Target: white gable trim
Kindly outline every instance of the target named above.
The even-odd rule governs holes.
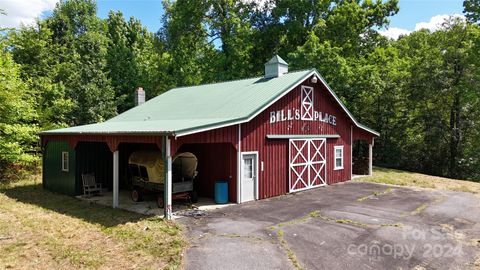
[[[222,123],[217,125],[213,125],[206,127],[199,127],[198,129],[194,129],[176,132],[175,133],[175,137],[179,137],[207,131],[211,130],[240,124],[250,122],[254,118],[285,96],[311,76],[316,75],[348,116],[354,123],[356,127],[357,127],[377,136],[381,136],[379,133],[367,128],[362,125],[355,119],[351,113],[336,95],[316,69],[313,70],[300,79],[281,94],[259,109],[254,113],[246,119],[239,119],[226,123]]]
[[[335,99],[337,102],[347,114],[352,121],[354,122],[357,127],[364,130],[377,136],[379,136],[381,135],[377,132],[365,127],[358,122],[351,113],[336,95],[326,82],[322,76],[317,72],[319,71],[314,70],[315,73],[320,79],[323,84]]]

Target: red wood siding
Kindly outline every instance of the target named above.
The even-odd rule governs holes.
[[[190,151],[197,155],[199,162],[198,170],[199,172],[199,178],[197,179],[198,191],[202,196],[213,197],[214,187],[214,181],[222,179],[229,180],[229,200],[233,202],[237,202],[237,163],[238,125],[227,127],[203,132],[175,138],[172,138],[171,142],[172,156],[178,151]]]
[[[327,185],[351,179],[351,154],[352,128],[355,139],[372,139],[372,135],[355,127],[353,123],[333,97],[321,83],[311,84],[309,78],[290,92],[247,123],[241,125],[241,152],[258,151],[259,157],[259,173],[258,177],[259,185],[259,199],[281,195],[288,192],[289,178],[289,139],[267,139],[266,135],[287,135],[291,134],[302,135],[320,134],[325,135],[339,135],[341,138],[327,139],[326,169],[327,177]],[[336,116],[336,125],[317,121],[295,120],[274,123],[270,123],[270,111],[301,109],[301,85],[314,87],[314,110]],[[230,143],[237,152],[238,150],[238,125],[231,126],[172,139],[172,149],[173,155],[183,144],[193,144],[198,143],[203,144]],[[218,178],[220,174],[231,175],[229,190],[229,195],[232,201],[236,201],[237,174],[233,171],[237,166],[237,156],[229,152],[228,171],[213,164],[209,165],[206,177],[210,180],[202,180],[208,188],[212,189],[212,179]],[[340,170],[334,170],[334,146],[344,145],[344,168]],[[216,151],[214,146],[207,151]],[[263,171],[260,169],[263,161]]]
[[[260,199],[281,195],[288,192],[289,167],[288,148],[289,143],[288,139],[267,139],[266,136],[270,134],[299,134],[303,135],[314,134],[321,134],[340,135],[339,139],[327,139],[327,183],[330,184],[351,179],[351,128],[352,122],[330,94],[327,89],[320,84],[311,84],[307,79],[302,85],[314,87],[314,110],[336,116],[336,126],[317,121],[310,121],[294,120],[270,124],[270,111],[301,109],[301,86],[299,86],[283,97],[260,114],[251,121],[242,125],[242,138],[241,151],[259,151],[259,167],[264,161],[264,171],[259,170],[259,195]],[[334,170],[334,145],[344,145],[344,169],[338,170]]]
[[[231,144],[223,143],[214,143],[212,144],[200,143],[198,144],[184,144],[177,150],[180,152],[190,152],[196,155],[198,162],[198,166],[197,168],[198,174],[194,182],[194,187],[199,196],[205,197],[214,198],[214,186],[216,180],[229,180],[229,197],[230,201],[236,201],[236,190],[235,188],[236,182],[232,181],[236,176],[236,150]]]
[[[366,131],[358,128],[357,128],[353,130],[353,139],[354,141],[358,140],[362,140],[365,141],[370,144],[372,143],[374,136]]]
[[[172,138],[171,143],[172,141],[172,155],[174,155],[176,150],[183,144],[190,143],[231,143],[237,150],[238,136],[238,129],[237,125],[227,127],[218,129],[216,129],[207,131],[193,134],[175,138]]]

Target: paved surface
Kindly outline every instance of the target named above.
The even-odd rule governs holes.
[[[353,269],[474,269],[480,267],[480,198],[473,194],[458,192],[418,190],[365,183],[344,183],[286,196],[233,206],[208,212],[206,216],[198,218],[186,217],[179,219],[187,228],[187,236],[191,242],[186,254],[186,269]]]
[[[120,190],[119,195],[119,207],[117,208],[146,215],[153,215],[163,217],[164,215],[164,208],[159,208],[157,205],[155,194],[145,194],[142,201],[138,202],[131,201],[131,191],[125,190]],[[101,196],[84,197],[83,195],[76,196],[76,198],[95,204],[111,207],[113,198],[113,192],[105,190]],[[223,208],[234,204],[219,205],[209,198],[200,197],[197,203],[193,204],[200,210],[210,210]],[[174,220],[177,216],[176,213],[180,213],[190,208],[189,204],[181,200],[179,200],[174,202],[172,211]]]

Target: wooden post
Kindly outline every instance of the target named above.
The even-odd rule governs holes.
[[[354,179],[353,178],[353,127],[351,124],[350,141],[350,180]]]
[[[171,146],[171,142],[167,135],[165,138],[165,158],[167,165],[165,185],[164,196],[164,218],[168,220],[172,220],[172,167]]]
[[[373,140],[371,144],[369,144],[369,174],[370,176],[373,175]]]
[[[119,204],[119,151],[117,150],[113,152],[113,202],[112,206],[113,208],[117,208]]]

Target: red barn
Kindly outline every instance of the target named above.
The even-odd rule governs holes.
[[[363,140],[369,144],[370,174],[374,138],[380,134],[362,125],[356,120],[315,69],[292,72],[288,72],[288,64],[277,55],[265,64],[265,75],[261,77],[196,86],[175,88],[141,105],[143,90],[137,90],[136,99],[140,105],[103,123],[46,131],[41,134],[44,148],[44,169],[43,184],[47,188],[69,194],[80,194],[81,183],[80,174],[92,170],[104,180],[103,184],[113,190],[113,207],[118,206],[118,190],[129,188],[126,166],[129,154],[136,150],[154,148],[162,151],[167,161],[166,168],[167,189],[165,193],[167,218],[171,204],[171,157],[178,152],[193,152],[198,158],[198,174],[195,187],[200,196],[213,197],[215,180],[228,179],[230,201],[239,203],[271,197],[318,187],[352,179],[352,150],[354,141]]]

